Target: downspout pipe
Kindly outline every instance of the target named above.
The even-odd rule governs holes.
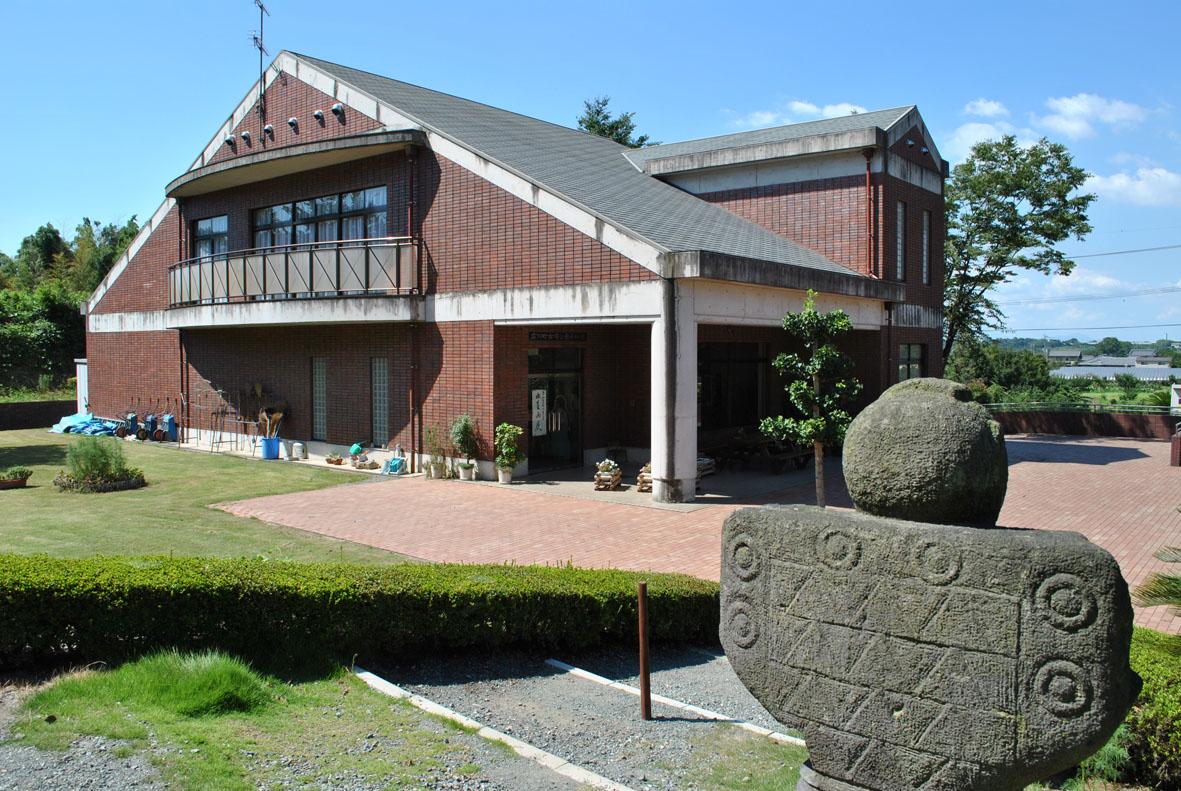
[[[876,148],[864,148],[862,153],[866,161],[865,174],[866,237],[866,251],[865,270],[867,275],[880,277],[880,273],[875,271],[873,250],[874,246],[873,202],[871,169],[872,161]]]
[[[679,485],[674,483],[677,479],[675,470],[676,448],[676,399],[678,382],[677,367],[678,332],[676,303],[677,295],[677,284],[673,277],[662,278],[663,317],[665,328],[664,336],[665,356],[665,378],[666,398],[670,403],[666,405],[665,422],[666,441],[665,446],[665,467],[667,500],[674,502],[683,502],[685,496]]]

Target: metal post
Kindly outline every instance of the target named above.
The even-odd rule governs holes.
[[[638,603],[639,670],[640,688],[641,716],[643,720],[652,720],[651,704],[648,619],[647,604],[647,582],[639,582],[637,587]]]

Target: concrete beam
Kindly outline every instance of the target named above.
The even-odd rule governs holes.
[[[686,251],[666,255],[672,277],[692,277],[806,291],[812,289],[818,292],[896,302],[905,302],[905,287],[902,283],[880,280],[859,275],[851,271],[844,273],[796,266],[734,256],[708,251]]]
[[[648,159],[642,163],[642,172],[653,176],[793,157],[882,146],[885,141],[885,133],[878,126],[844,132],[814,135],[793,139],[746,145]]]

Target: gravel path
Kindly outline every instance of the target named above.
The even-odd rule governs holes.
[[[708,759],[699,744],[715,729],[730,727],[657,702],[653,704],[654,721],[640,721],[637,697],[578,678],[544,664],[545,655],[506,654],[479,658],[433,658],[429,661],[374,669],[390,681],[581,766],[636,789],[692,789],[702,761]],[[653,679],[653,691],[726,714],[747,718],[771,728],[774,723],[743,688],[723,658],[699,652],[681,652],[659,656]],[[557,659],[626,682],[634,671],[634,660],[613,651]]]
[[[82,738],[64,752],[38,750],[32,747],[4,743],[21,701],[30,687],[0,686],[0,791],[44,791],[62,789],[164,789],[156,771],[142,755],[119,758],[114,753],[118,743],[95,737]]]

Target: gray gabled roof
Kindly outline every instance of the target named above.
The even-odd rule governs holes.
[[[705,251],[860,277],[858,273],[773,232],[637,170],[625,156],[632,151],[614,141],[465,99],[304,55],[292,54],[303,61],[389,105],[430,131],[440,134],[573,203],[626,232],[668,252]]]
[[[800,123],[653,146],[629,151],[627,155],[630,160],[639,165],[649,160],[735,148],[742,148],[824,135],[831,135],[865,129],[881,128],[886,131],[915,107],[911,105],[905,107],[886,109]]]

